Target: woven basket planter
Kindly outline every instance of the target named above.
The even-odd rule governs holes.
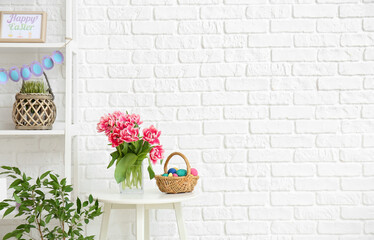
[[[179,193],[192,192],[198,181],[199,177],[200,176],[195,176],[191,175],[191,167],[188,160],[184,154],[177,152],[173,152],[175,153],[170,154],[167,159],[164,166],[164,173],[168,173],[168,167],[167,167],[170,160],[173,156],[177,155],[181,156],[184,160],[186,164],[187,168],[187,175],[183,177],[168,177],[160,175],[156,175],[155,177],[156,179],[156,183],[160,191],[162,192],[176,194],[174,193]]]
[[[13,121],[16,125],[15,128],[22,130],[50,130],[56,118],[56,107],[53,101],[54,97],[47,77],[45,73],[44,74],[48,87],[48,93],[16,93],[16,100],[13,106],[13,111],[12,115]]]

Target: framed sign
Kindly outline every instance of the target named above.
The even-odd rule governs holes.
[[[30,12],[4,11],[0,13],[0,42],[45,42],[46,36],[46,30],[47,16],[46,12]]]

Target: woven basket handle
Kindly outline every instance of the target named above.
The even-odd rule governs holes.
[[[167,173],[168,172],[168,168],[167,167],[170,160],[173,156],[177,155],[181,156],[184,160],[186,164],[187,168],[187,176],[189,176],[191,172],[191,167],[189,162],[186,156],[183,154],[179,152],[174,152],[170,154],[167,159],[164,166],[164,173]]]

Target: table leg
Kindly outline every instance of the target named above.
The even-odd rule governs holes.
[[[145,240],[149,240],[150,238],[150,234],[149,223],[150,225],[149,212],[150,210],[149,209],[145,209],[145,218],[144,216],[145,223],[144,228],[145,228],[144,232]]]
[[[111,208],[111,204],[105,203],[104,206],[104,210],[102,220],[100,234],[100,240],[106,240],[107,238],[108,228],[110,216]]]
[[[178,227],[179,235],[181,240],[187,240],[187,236],[184,222],[183,217],[181,203],[173,203],[175,211]]]
[[[143,204],[137,204],[136,207],[136,236],[137,240],[144,240],[144,225],[145,219],[144,221],[145,208]]]

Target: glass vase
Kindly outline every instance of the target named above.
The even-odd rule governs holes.
[[[130,167],[126,173],[126,177],[125,180],[120,183],[119,184],[120,192],[121,194],[142,193],[144,192],[143,177],[143,171],[141,163],[140,165],[135,165]]]

